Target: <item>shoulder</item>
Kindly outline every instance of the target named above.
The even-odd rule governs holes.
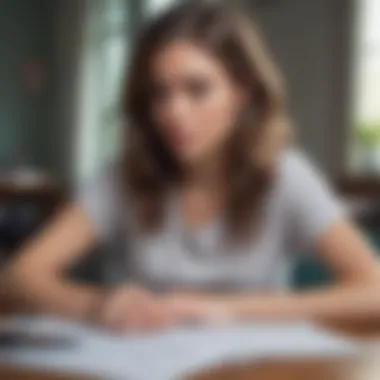
[[[317,213],[319,208],[324,209],[335,209],[337,205],[342,206],[341,202],[338,198],[332,185],[330,180],[310,156],[300,149],[289,149],[281,154],[277,167],[276,189],[279,196],[284,203],[295,212],[299,208],[313,208],[313,213]]]
[[[308,172],[313,172],[320,175],[320,171],[314,161],[303,150],[296,148],[288,148],[281,153],[279,157],[278,166],[278,174],[282,179],[293,178],[299,177]]]
[[[277,168],[277,177],[279,186],[281,187],[283,191],[292,191],[299,192],[306,189],[324,188],[326,191],[329,187],[328,180],[326,176],[315,161],[306,153],[303,150],[295,148],[288,148],[287,150],[283,151],[279,157]]]
[[[300,150],[289,150],[283,154],[278,165],[278,191],[280,198],[281,209],[285,211],[284,215],[289,229],[293,230],[293,242],[298,248],[309,249],[314,247],[317,240],[325,230],[331,226],[333,222],[345,216],[345,209],[326,176],[322,172],[309,156]]]
[[[345,208],[341,200],[336,193],[334,187],[329,179],[309,155],[300,150],[293,149],[284,152],[278,165],[278,190],[282,200],[292,214],[308,214],[308,218],[319,219],[317,217],[343,215]]]

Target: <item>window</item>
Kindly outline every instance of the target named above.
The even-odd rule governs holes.
[[[149,15],[150,14],[154,14],[163,10],[167,8],[171,5],[179,1],[180,0],[148,0],[147,2],[146,9]]]
[[[125,65],[128,53],[128,38],[134,33],[129,33],[131,16],[136,10],[131,7],[133,2],[122,0],[86,0],[84,43],[82,54],[80,96],[77,148],[77,179],[81,180],[94,172],[108,160],[113,159],[119,149],[121,126],[119,103],[122,87]]]
[[[380,25],[379,21],[380,17],[380,1],[376,0],[357,0],[357,14],[359,15],[356,46],[356,60],[354,90],[353,100],[354,104],[352,117],[353,121],[354,139],[353,155],[351,164],[354,171],[369,175],[380,174]]]
[[[133,38],[141,20],[140,16],[145,12],[146,18],[162,10],[179,0],[147,0],[143,1],[121,0],[85,0],[86,8],[84,24],[84,40],[80,73],[80,98],[78,113],[78,126],[76,153],[76,178],[80,185],[82,179],[90,176],[109,160],[113,159],[119,150],[121,139],[122,123],[119,106],[126,63],[128,62],[129,44]]]

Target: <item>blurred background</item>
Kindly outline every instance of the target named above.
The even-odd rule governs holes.
[[[114,159],[118,151],[123,124],[118,111],[119,98],[123,87],[123,79],[136,33],[146,20],[177,1],[173,0],[0,0],[0,84],[0,258],[8,258],[26,238],[43,224],[60,204],[77,191],[81,183],[109,160]],[[266,37],[267,42],[287,81],[289,107],[295,122],[300,142],[330,178],[342,198],[353,204],[354,215],[374,244],[380,246],[380,69],[380,0],[247,0],[240,2],[251,11]],[[316,262],[299,263],[296,282],[306,285],[325,280],[326,275]]]

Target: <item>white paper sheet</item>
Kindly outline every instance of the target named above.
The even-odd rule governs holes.
[[[258,360],[265,358],[298,355],[307,357],[311,355],[334,356],[358,355],[363,348],[361,344],[327,332],[311,324],[304,323],[290,324],[279,324],[261,323],[220,328],[188,328],[141,336],[133,335],[115,336],[78,324],[58,319],[25,317],[13,320],[11,325],[19,330],[28,331],[40,331],[72,337],[77,341],[71,349],[38,349],[14,348],[0,351],[0,363],[14,364],[69,372],[102,375],[105,379],[126,380],[168,380],[180,377],[186,373],[224,361],[249,360]]]

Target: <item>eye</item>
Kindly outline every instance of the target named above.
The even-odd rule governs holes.
[[[159,83],[157,83],[152,86],[151,96],[151,100],[154,102],[164,102],[168,100],[170,96],[170,90],[169,86]]]
[[[200,99],[204,97],[209,93],[211,89],[211,85],[210,84],[207,80],[201,79],[192,79],[187,82],[186,87],[187,91],[192,98],[196,99]]]

